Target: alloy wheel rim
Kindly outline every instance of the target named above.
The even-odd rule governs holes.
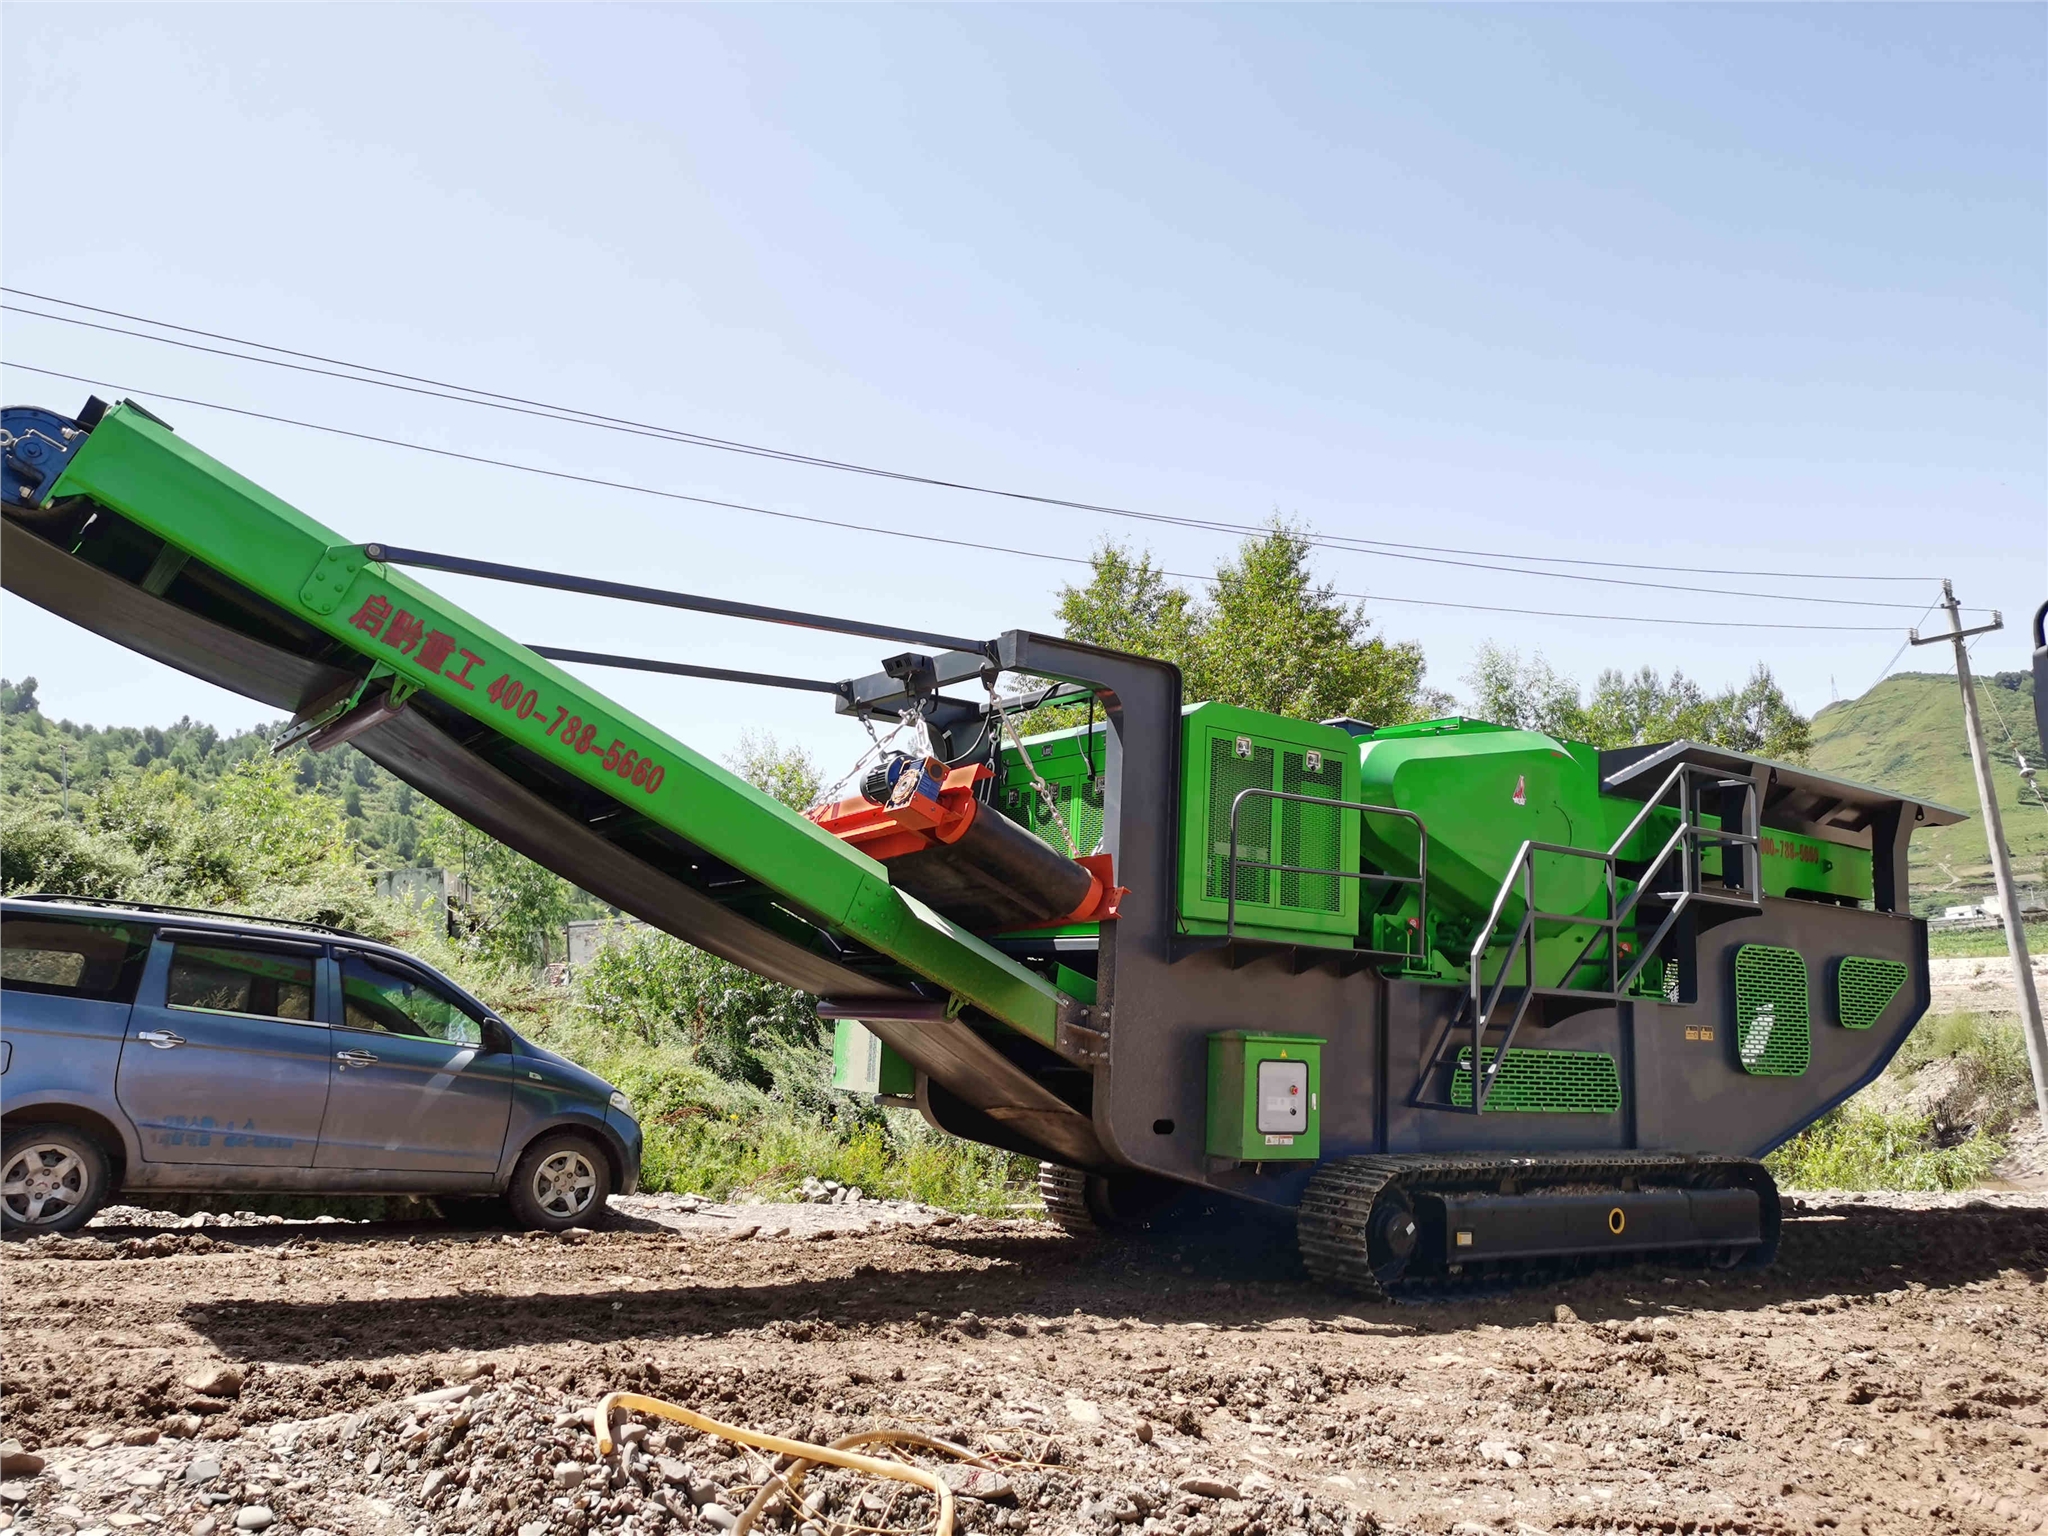
[[[565,1150],[545,1158],[536,1169],[533,1181],[533,1193],[537,1205],[552,1217],[579,1217],[594,1204],[597,1185],[596,1169],[588,1157],[581,1152]]]
[[[87,1194],[88,1181],[84,1161],[70,1148],[58,1143],[41,1143],[24,1147],[8,1160],[4,1174],[0,1176],[0,1200],[11,1218],[24,1225],[45,1225],[54,1223],[75,1210]]]

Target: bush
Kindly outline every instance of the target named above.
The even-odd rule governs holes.
[[[648,1190],[693,1192],[724,1201],[739,1196],[778,1198],[794,1193],[806,1177],[837,1180],[876,1197],[908,1199],[952,1209],[997,1214],[1035,1206],[1035,1162],[932,1132],[913,1112],[879,1109],[866,1101],[820,1089],[833,1104],[827,1113],[751,1085],[724,1080],[702,1069],[682,1047],[629,1048],[611,1056],[585,1057],[585,1064],[617,1083],[632,1099],[646,1136],[642,1180]]]
[[[1766,1160],[1782,1182],[1801,1188],[1952,1190],[1979,1184],[2005,1152],[2004,1136],[2032,1105],[2032,1081],[2018,1021],[1966,1013],[1928,1017],[1917,1026],[1877,1085],[1825,1116]]]
[[[832,1089],[828,1031],[815,1016],[813,999],[659,933],[635,930],[614,935],[578,977],[570,1010],[553,1017],[544,1041],[610,1078],[632,1097],[647,1139],[642,1181],[649,1190],[689,1191],[724,1200],[740,1194],[779,1198],[792,1192],[808,1177],[836,1179],[872,1194],[984,1213],[1036,1205],[1034,1162],[934,1133],[919,1116]]]
[[[595,1024],[615,1037],[636,1039],[647,1045],[674,1043],[686,1046],[695,1061],[719,1076],[766,1088],[776,1082],[775,1063],[794,1064],[789,1050],[824,1052],[824,1035],[810,997],[659,932],[636,928],[611,933],[578,979],[579,1000]]]
[[[2002,1137],[2033,1105],[2033,1084],[2023,1036],[2018,1019],[1963,1013],[1929,1018],[1916,1028],[1901,1051],[1893,1071],[1916,1077],[1921,1086],[1915,1096],[1934,1121],[1934,1135],[1940,1144],[1952,1144],[1973,1129]],[[1942,1073],[1937,1080],[1924,1076],[1930,1067]],[[1940,1090],[1936,1095],[1926,1090],[1930,1082]]]
[[[1979,1130],[1960,1143],[1946,1148],[1934,1144],[1930,1119],[1851,1103],[1836,1108],[1765,1160],[1780,1184],[1797,1189],[1950,1191],[1969,1188],[1982,1181],[2005,1150],[2003,1143]]]
[[[35,805],[16,802],[0,807],[0,889],[10,893],[44,891],[86,896],[115,897],[127,894],[140,878],[143,866],[133,853],[116,838],[95,833]]]

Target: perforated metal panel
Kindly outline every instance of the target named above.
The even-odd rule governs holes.
[[[1279,804],[1281,853],[1275,862],[1307,868],[1335,870],[1341,866],[1341,812],[1283,800]],[[1307,751],[1285,750],[1281,755],[1281,789],[1284,793],[1313,795],[1332,800],[1342,800],[1342,764],[1335,757]],[[1279,904],[1291,908],[1336,912],[1340,909],[1340,878],[1335,875],[1281,873]]]
[[[1876,1023],[1902,989],[1908,977],[1908,967],[1902,962],[1871,957],[1852,956],[1841,959],[1836,967],[1836,1002],[1837,1018],[1843,1027],[1854,1030],[1870,1029]]]
[[[1246,788],[1273,788],[1274,749],[1240,737],[1219,736],[1210,743],[1209,850],[1206,890],[1210,898],[1225,899],[1230,850],[1230,821],[1233,799]],[[1263,797],[1247,801],[1238,819],[1236,899],[1241,902],[1269,903],[1272,884],[1269,870],[1245,868],[1243,860],[1272,864],[1272,801]]]
[[[1617,1061],[1607,1053],[1512,1047],[1486,1102],[1486,1112],[1610,1114],[1622,1105]],[[1461,1050],[1451,1086],[1451,1100],[1454,1105],[1469,1106],[1474,1098],[1470,1047]],[[1488,1049],[1484,1057],[1489,1066],[1497,1053]]]
[[[1806,963],[1797,950],[1754,944],[1737,949],[1734,966],[1735,1033],[1739,1065],[1751,1075],[1794,1076],[1803,1074],[1811,1060],[1810,1017]]]

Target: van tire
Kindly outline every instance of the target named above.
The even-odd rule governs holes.
[[[93,1137],[67,1124],[39,1121],[8,1130],[0,1144],[0,1225],[7,1230],[39,1234],[71,1232],[87,1223],[105,1202],[110,1192],[109,1162],[104,1150]]]
[[[608,1158],[590,1137],[570,1130],[545,1134],[529,1145],[518,1161],[506,1196],[513,1219],[528,1230],[562,1231],[572,1227],[590,1227],[603,1217],[613,1181]]]

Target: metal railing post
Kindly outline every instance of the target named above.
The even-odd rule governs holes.
[[[1226,942],[1235,942],[1236,887],[1239,869],[1259,869],[1274,873],[1292,873],[1391,885],[1415,885],[1418,891],[1417,929],[1419,946],[1409,943],[1400,954],[1407,961],[1428,959],[1427,920],[1428,905],[1426,824],[1419,814],[1396,807],[1338,800],[1253,786],[1237,792],[1231,803],[1226,870]],[[1244,801],[1257,798],[1319,806],[1336,811],[1360,812],[1362,829],[1365,816],[1389,816],[1413,822],[1418,834],[1417,875],[1410,877],[1358,870],[1290,865],[1274,861],[1243,860],[1239,855],[1239,818]],[[1389,951],[1367,949],[1368,954],[1393,954]]]

